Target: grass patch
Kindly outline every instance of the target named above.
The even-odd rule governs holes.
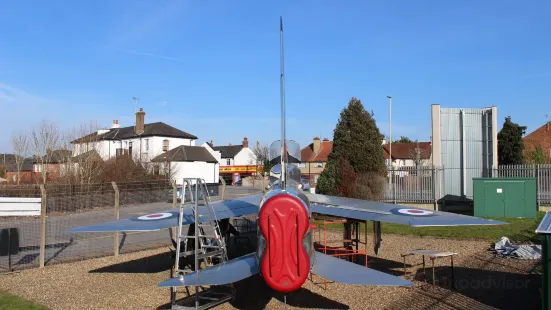
[[[36,310],[47,310],[48,308],[33,302],[25,300],[23,298],[0,291],[0,310],[9,310],[7,309],[14,310],[12,309],[19,310],[25,310],[29,309]]]
[[[502,225],[475,226],[437,227],[413,227],[404,225],[381,222],[382,234],[408,235],[424,237],[425,236],[459,239],[482,240],[493,242],[497,242],[502,237],[506,237],[515,243],[525,243],[527,242],[540,243],[539,238],[535,231],[546,212],[537,212],[536,219],[514,218],[485,217],[488,219],[493,219],[509,223]],[[343,225],[330,225],[326,229],[342,229]],[[368,229],[368,233],[372,232],[372,221],[367,223]],[[323,227],[323,221],[315,221],[319,228]],[[364,225],[361,225],[361,232]]]

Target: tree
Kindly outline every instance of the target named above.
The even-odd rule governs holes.
[[[403,136],[401,136],[399,140],[393,141],[393,143],[413,143],[413,141],[407,137]]]
[[[51,163],[53,152],[58,146],[60,134],[59,130],[56,124],[48,121],[43,120],[40,124],[31,130],[31,148],[39,167],[42,177],[43,183],[45,184],[47,180],[47,175],[50,162]]]
[[[526,160],[528,163],[537,164],[544,164],[548,162],[548,160],[545,155],[545,153],[542,148],[542,147],[538,145],[535,149],[528,152]]]
[[[90,123],[89,125],[81,124],[79,129],[68,130],[61,138],[61,147],[64,149],[72,149],[72,152],[67,152],[66,156],[63,160],[61,181],[65,184],[90,184],[100,182],[104,167],[104,163],[101,155],[103,146],[101,136],[96,134],[100,126]]]
[[[498,134],[498,165],[514,165],[523,163],[523,154],[524,146],[522,137],[525,133],[527,127],[512,122],[509,115],[505,120],[503,127]]]
[[[262,171],[263,176],[265,176],[270,173],[271,165],[269,159],[269,147],[266,145],[258,142],[253,150],[253,152],[256,158],[256,161],[257,165],[262,165]]]
[[[384,154],[381,148],[381,133],[376,125],[373,113],[367,112],[359,99],[352,97],[347,107],[342,110],[334,132],[332,152],[328,156],[326,167],[320,175],[316,188],[316,192],[322,194],[374,200],[381,198],[384,191],[386,172]]]
[[[15,165],[17,172],[17,183],[19,186],[21,177],[21,172],[24,162],[26,158],[29,154],[30,145],[30,141],[29,137],[27,133],[23,131],[16,131],[12,136],[12,149],[13,147]]]
[[[427,151],[419,147],[419,143],[417,139],[415,142],[416,143],[416,147],[408,151],[408,155],[411,160],[413,160],[414,163],[416,167],[421,167],[426,165],[428,160],[424,159],[427,157],[428,153]]]

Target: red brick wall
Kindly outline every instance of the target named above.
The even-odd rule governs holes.
[[[20,175],[21,177],[20,184],[32,184],[34,183],[33,172],[29,171],[22,171]],[[17,172],[6,172],[6,177],[5,177],[8,181],[8,182],[17,184]],[[13,181],[15,178],[15,182]]]
[[[549,130],[547,130],[547,124],[537,129],[528,135],[523,139],[525,147],[525,152],[527,153],[534,150],[539,146],[542,148],[547,158],[550,158],[551,142],[551,122],[549,125]]]

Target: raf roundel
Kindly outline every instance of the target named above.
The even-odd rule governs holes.
[[[138,220],[158,220],[167,218],[172,216],[172,214],[170,213],[154,213],[156,214],[151,214],[145,215],[138,217]]]
[[[402,214],[416,216],[423,216],[432,215],[433,213],[432,211],[415,209],[399,209],[398,212]]]

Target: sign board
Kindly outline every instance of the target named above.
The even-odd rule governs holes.
[[[261,171],[262,167],[258,167],[254,165],[250,165],[248,166],[220,166],[219,169],[219,173],[237,173],[235,172],[244,173],[255,173],[259,171]]]
[[[21,197],[0,197],[0,216],[41,216],[41,198]]]

